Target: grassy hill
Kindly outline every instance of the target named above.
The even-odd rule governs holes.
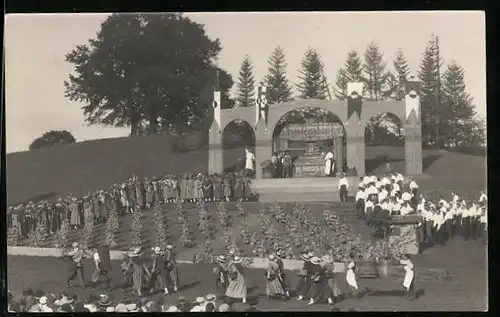
[[[168,136],[139,136],[135,137],[96,140],[38,150],[8,154],[6,160],[7,204],[21,203],[31,200],[50,199],[70,193],[80,196],[90,191],[106,188],[113,183],[125,180],[134,174],[140,177],[150,177],[160,175],[206,172],[208,168],[208,154],[206,150],[199,150],[182,153],[172,150],[173,137]],[[478,191],[483,188],[486,181],[486,162],[484,157],[432,150],[424,150],[424,173],[432,176],[432,182],[438,186],[453,189],[457,187]],[[404,147],[375,146],[366,148],[366,170],[376,172],[384,168],[385,162],[390,161],[393,170],[404,172]],[[234,154],[226,152],[224,156],[226,160],[231,157],[235,162],[243,153],[242,149],[230,149]]]

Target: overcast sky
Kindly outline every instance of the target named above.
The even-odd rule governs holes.
[[[486,76],[485,27],[484,12],[409,12],[305,13],[190,13],[185,15],[199,23],[204,24],[209,37],[221,39],[223,47],[218,64],[234,76],[235,81],[243,58],[248,53],[254,64],[254,74],[258,82],[267,72],[267,60],[274,47],[281,46],[286,54],[288,65],[288,76],[292,83],[296,83],[301,60],[308,47],[315,48],[322,57],[328,82],[333,83],[338,69],[343,65],[348,51],[353,49],[362,54],[371,40],[379,45],[390,70],[397,48],[403,48],[413,75],[416,75],[423,51],[432,34],[440,37],[441,54],[446,64],[455,59],[465,70],[467,88],[474,99],[479,114],[486,117]],[[29,15],[7,15],[5,27],[6,67],[6,153],[26,150],[33,139],[51,129],[64,129],[70,131],[78,141],[125,136],[129,133],[128,129],[93,127],[86,126],[80,106],[64,97],[64,83],[72,69],[63,56],[79,44],[86,44],[90,38],[95,36],[107,14],[29,14]]]

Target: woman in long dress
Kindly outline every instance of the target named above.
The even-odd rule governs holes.
[[[302,270],[298,273],[300,273],[300,278],[296,288],[296,293],[298,296],[297,300],[301,300],[310,292],[311,286],[311,281],[312,269],[311,271],[312,266],[310,260],[313,257],[308,254],[309,253],[305,253],[301,255],[301,259],[304,261]]]
[[[69,207],[70,213],[70,223],[73,228],[74,229],[79,228],[81,225],[81,221],[79,211],[79,205],[78,201],[76,197],[72,197],[71,200],[70,209]]]
[[[226,201],[230,201],[230,200],[232,196],[232,188],[231,175],[227,174],[225,174],[222,183],[223,194]]]
[[[167,250],[165,254],[165,261],[167,272],[167,288],[173,287],[174,293],[178,291],[179,280],[178,269],[179,268],[177,268],[175,256],[173,252],[173,246],[171,245],[167,245],[166,248]]]
[[[416,295],[414,285],[414,266],[412,262],[407,255],[403,255],[402,260],[401,258],[400,263],[403,267],[405,271],[405,275],[403,283],[403,286],[406,290],[407,294],[407,298],[410,300],[416,299]]]
[[[285,256],[285,252],[282,250],[278,250],[276,253],[276,261],[278,265],[279,269],[279,273],[281,278],[281,282],[283,286],[283,288],[287,297],[290,297],[289,289],[289,285],[284,268],[284,264],[283,259]]]
[[[338,300],[341,294],[341,293],[338,281],[338,274],[334,268],[334,262],[333,258],[329,255],[325,255],[323,258],[323,263],[324,263],[323,267],[325,270],[325,276],[327,281],[328,289],[327,294],[331,296],[328,297],[333,297],[330,304],[335,304]]]
[[[334,304],[330,294],[325,274],[325,270],[321,265],[321,259],[317,257],[313,257],[311,260],[312,270],[311,283],[312,281],[312,289],[313,291],[308,304],[312,305],[318,302],[322,301],[327,298],[329,304]]]
[[[142,251],[140,247],[134,249],[134,251],[129,254],[130,261],[133,268],[133,272],[132,276],[133,280],[133,294],[140,296],[142,296],[142,291],[143,281],[146,275],[144,273],[151,275],[147,269]]]
[[[269,262],[268,267],[266,271],[266,281],[267,279],[266,288],[266,292],[267,296],[271,299],[278,297],[283,298],[285,297],[285,293],[281,278],[280,270],[275,254],[270,254],[268,258]]]
[[[84,216],[85,222],[89,221],[86,219],[92,219],[92,223],[94,220],[93,206],[88,196],[85,196],[83,199],[83,206]]]
[[[241,299],[242,303],[246,303],[247,289],[244,277],[242,273],[243,269],[241,262],[241,257],[235,256],[232,261],[228,270],[229,278],[229,284],[225,294],[228,298]]]
[[[325,171],[324,169],[325,176],[330,176],[332,172],[333,168],[333,162],[334,156],[332,152],[330,151],[328,151],[324,159],[325,163]]]
[[[227,260],[225,256],[224,255],[220,255],[217,257],[217,261],[216,266],[213,271],[216,279],[216,290],[219,295],[225,295],[227,288],[229,284],[229,279],[227,269],[228,271],[227,264]]]
[[[347,284],[350,288],[350,295],[353,296],[357,297],[359,295],[358,290],[358,286],[356,278],[355,271],[356,266],[354,260],[354,254],[351,254],[350,257],[351,259],[347,266],[346,279]]]
[[[100,216],[101,218],[103,223],[105,222],[108,217],[108,214],[106,204],[106,195],[104,191],[102,190],[100,190],[98,196],[99,218]]]

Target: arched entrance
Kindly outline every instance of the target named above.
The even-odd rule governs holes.
[[[365,137],[365,170],[366,174],[380,174],[390,172],[397,172],[405,174],[405,135],[404,126],[399,117],[393,113],[388,112],[374,114],[367,120],[364,133]]]
[[[294,168],[291,176],[296,177],[324,176],[324,156],[327,151],[333,151],[335,159],[335,167],[334,174],[338,175],[344,171],[346,163],[346,132],[341,120],[338,116],[329,110],[318,107],[303,107],[301,108],[296,108],[284,114],[277,122],[273,131],[272,140],[272,144],[273,152],[278,153],[288,151],[292,158]]]
[[[223,172],[236,172],[244,170],[245,158],[245,148],[249,148],[254,154],[255,150],[255,144],[256,140],[254,131],[251,125],[247,121],[239,119],[234,119],[227,124],[222,132],[223,167]]]

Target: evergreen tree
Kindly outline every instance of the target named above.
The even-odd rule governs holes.
[[[385,98],[388,93],[390,96],[390,91],[387,86],[387,80],[388,74],[385,70],[386,65],[383,59],[383,54],[379,50],[378,44],[371,42],[368,47],[364,55],[364,63],[363,67],[367,98],[370,100],[380,100]]]
[[[301,80],[301,83],[297,85],[298,90],[300,94],[300,98],[305,99],[326,99],[328,93],[325,84],[325,79],[323,74],[324,66],[319,55],[316,50],[311,48],[306,51],[305,56],[301,64],[302,68],[300,71],[299,79]]]
[[[397,100],[403,100],[405,96],[405,86],[408,79],[410,73],[410,69],[403,51],[401,49],[397,49],[396,57],[393,63],[394,68],[396,73],[390,75],[394,81],[395,84],[392,91],[393,93],[393,98]]]
[[[363,69],[361,59],[356,51],[352,51],[348,53],[348,56],[343,68],[339,70],[336,79],[334,92],[336,97],[342,100],[347,97],[347,83],[352,82],[356,82],[363,81],[362,74],[363,76]]]
[[[475,132],[479,129],[481,125],[479,121],[475,119],[475,107],[472,99],[470,95],[466,90],[464,71],[462,67],[455,62],[453,60],[447,67],[443,75],[442,90],[443,97],[441,103],[443,109],[442,113],[447,116],[440,116],[441,135],[445,146],[450,147],[469,147],[477,146],[480,140],[475,139],[479,136]]]
[[[273,51],[268,61],[269,66],[268,69],[268,73],[263,81],[266,83],[268,92],[268,100],[270,104],[277,103],[286,102],[292,100],[292,88],[289,84],[286,74],[286,65],[285,54],[282,48],[278,46]]]
[[[442,97],[437,95],[440,85],[440,73],[441,61],[438,60],[439,54],[439,47],[438,47],[435,36],[429,42],[423,54],[418,73],[418,78],[421,83],[421,106],[422,128],[422,138],[424,143],[428,145],[436,144],[437,133],[436,132],[436,127],[438,124],[438,117],[442,112],[441,107],[437,106],[437,104]]]
[[[253,66],[249,56],[246,55],[241,65],[237,86],[237,96],[236,100],[237,106],[243,107],[247,107],[254,106],[255,102],[255,96],[254,98],[255,90],[255,82],[253,72]]]

